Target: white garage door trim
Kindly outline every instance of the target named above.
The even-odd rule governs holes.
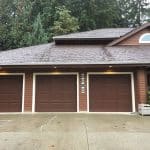
[[[79,112],[79,73],[77,72],[54,72],[52,73],[33,73],[33,85],[32,100],[32,111],[34,114],[35,110],[35,101],[36,87],[36,76],[39,75],[76,75],[77,77],[77,112]]]
[[[24,95],[25,95],[25,73],[0,73],[0,76],[23,76],[23,83],[22,83],[22,111],[21,112],[24,112]],[[4,113],[7,113],[7,112],[4,112]],[[9,114],[10,112],[8,112]],[[12,114],[13,112],[11,112]],[[14,112],[15,114],[16,112]],[[17,112],[17,113],[19,113]],[[3,113],[3,112],[2,113]]]
[[[89,76],[92,75],[108,75],[113,74],[113,75],[117,74],[115,75],[119,74],[122,75],[120,74],[124,75],[122,74],[127,74],[131,76],[131,90],[132,102],[132,114],[134,112],[136,112],[135,101],[135,93],[134,80],[134,76],[133,72],[87,72],[87,111],[91,113],[95,113],[94,112],[90,112],[89,109]],[[124,112],[100,112],[103,113],[119,113],[124,114],[131,113],[131,112],[126,112],[128,113]]]

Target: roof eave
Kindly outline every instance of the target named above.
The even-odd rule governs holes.
[[[92,64],[77,64],[79,63],[73,64],[47,64],[49,63],[45,64],[39,64],[41,63],[33,64],[12,64],[0,65],[1,68],[9,67],[13,68],[11,67],[23,67],[25,66],[27,67],[42,66],[40,67],[44,66],[42,67],[51,66],[49,67],[54,66],[78,66],[76,67],[83,66],[106,66],[110,65],[115,66],[132,66],[136,67],[141,66],[145,66],[150,67],[150,62],[148,63],[106,63]]]
[[[118,37],[103,38],[92,38],[86,37],[88,38],[84,37],[86,38],[60,38],[56,37],[52,39],[55,41],[67,41],[80,40],[78,41],[85,40],[112,40],[120,38]]]

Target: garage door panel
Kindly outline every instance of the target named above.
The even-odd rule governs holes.
[[[120,105],[116,103],[105,103],[101,105],[95,105],[94,108],[93,112],[99,112],[100,109],[101,111],[102,112],[130,112],[126,109],[131,106],[129,105],[125,105],[125,103],[123,108],[121,103],[121,105]],[[111,104],[111,108],[110,106]],[[109,108],[109,111],[108,110]]]
[[[58,99],[49,99],[51,100],[41,97],[43,96],[39,97],[38,101],[35,102],[37,103],[41,103],[39,102],[43,103],[63,103],[61,104],[66,103],[70,103],[70,99],[64,99],[66,100],[60,99],[62,100]],[[42,102],[41,101],[42,98]],[[40,98],[41,98],[41,99],[40,100]]]
[[[17,112],[19,112],[21,107],[21,103],[9,103],[9,105],[8,105],[11,113],[12,111],[13,113],[14,108]]]
[[[75,103],[74,104],[70,103],[64,103],[66,104],[62,103],[42,103],[38,104],[38,107],[40,107],[40,111],[45,112],[72,112],[76,111],[76,108],[74,107]],[[62,106],[63,104],[63,108]]]
[[[2,75],[1,77],[0,75],[0,112],[20,112],[22,108],[22,92],[23,80],[23,76],[21,75],[10,75],[4,76],[6,75]]]
[[[90,111],[94,111],[114,112],[127,112],[132,111],[132,106],[131,87],[131,79],[130,75],[89,75],[89,107]]]
[[[38,76],[37,74],[36,79],[36,99],[35,97],[36,105],[36,111],[43,112],[68,112],[77,111],[77,79],[76,75],[46,75]]]
[[[128,100],[127,102],[118,102],[118,107],[117,107],[120,112],[131,112],[132,110],[131,104]]]
[[[0,102],[0,112],[5,112],[9,112],[11,110],[7,109],[7,111],[6,110],[7,107],[8,109],[8,103],[6,103],[2,102],[1,104]]]
[[[62,104],[64,102],[70,102],[70,99],[76,99],[73,97],[76,97],[76,95],[72,96],[72,95],[65,93],[63,96],[62,94],[58,93],[56,95],[56,91],[55,94],[51,93],[53,94],[49,93],[48,94],[46,93],[47,94],[41,93],[43,94],[39,93],[38,95],[37,102],[41,102],[42,99],[42,102],[60,102],[60,104],[62,100]],[[60,95],[61,95],[61,99],[60,100]],[[67,98],[66,96],[67,94]]]
[[[93,112],[99,112],[100,109],[101,111],[102,112],[107,112],[106,108],[110,110],[108,111],[111,112],[116,111],[117,105],[116,107],[116,102],[104,102],[100,104],[95,105],[97,104],[93,105],[93,108],[94,106]],[[111,106],[111,107],[110,108],[110,106]]]
[[[130,105],[124,105],[124,107],[121,107],[121,105],[119,106],[118,104],[117,110],[118,108],[118,112],[131,112],[133,110],[131,109],[128,110],[126,109],[130,107]]]
[[[70,102],[70,99],[55,99],[48,102],[57,103],[63,103],[61,104],[68,103],[72,103],[73,105],[73,102]]]
[[[14,97],[10,95],[8,95],[0,97],[0,103],[6,102],[10,103],[9,102],[11,103],[12,102],[18,102],[18,98],[17,100],[15,96]],[[1,95],[1,94],[0,93],[0,95]]]
[[[21,110],[21,104],[15,103],[10,103],[12,104],[8,103],[1,103],[0,106],[0,112],[20,112]]]

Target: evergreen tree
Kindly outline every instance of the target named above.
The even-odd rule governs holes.
[[[65,34],[73,32],[75,32],[79,29],[78,20],[74,17],[70,15],[70,11],[66,9],[66,7],[64,6],[62,7],[57,7],[56,12],[56,16],[55,14],[56,20],[55,19],[54,24],[52,28],[52,31],[53,35],[58,35]]]
[[[120,17],[118,21],[118,25],[122,27],[133,27],[140,26],[143,22],[144,17],[146,14],[147,8],[148,10],[147,6],[150,5],[148,1],[142,0],[118,0],[118,12],[120,15]]]
[[[4,50],[9,49],[38,44],[52,41],[52,36],[55,35],[64,34],[79,31],[83,31],[95,29],[99,28],[116,27],[135,27],[140,25],[145,22],[150,21],[150,2],[147,0],[0,0],[0,50]]]
[[[30,45],[34,45],[43,43],[47,43],[49,38],[48,37],[48,36],[44,29],[43,28],[42,22],[41,19],[40,12],[37,16],[37,18],[35,18],[35,21],[33,23],[31,32],[26,32],[23,37],[22,42],[23,43],[27,46]]]

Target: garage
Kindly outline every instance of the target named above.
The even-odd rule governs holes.
[[[22,110],[22,96],[23,80],[23,76],[21,75],[0,75],[0,112],[21,112]]]
[[[36,79],[35,100],[35,111],[38,112],[76,112],[77,110],[77,75],[36,75]]]
[[[132,112],[132,101],[131,82],[131,75],[129,74],[89,74],[89,111],[92,112]]]

